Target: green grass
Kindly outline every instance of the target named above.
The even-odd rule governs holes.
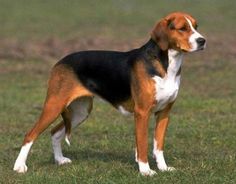
[[[216,62],[210,73],[207,64],[199,71],[201,62],[191,63],[185,63],[183,74],[183,79],[179,98],[173,110],[166,140],[166,159],[169,164],[176,167],[178,171],[171,173],[158,173],[155,177],[149,178],[143,177],[138,174],[137,166],[134,160],[134,130],[132,117],[125,118],[104,102],[95,99],[94,109],[89,119],[72,133],[72,147],[64,145],[65,155],[73,159],[73,164],[59,167],[54,164],[52,154],[49,129],[40,137],[33,147],[28,160],[29,172],[22,176],[11,171],[25,133],[33,124],[40,112],[45,95],[48,70],[52,65],[48,63],[41,63],[37,61],[26,62],[8,61],[1,61],[1,65],[5,70],[0,76],[1,91],[0,108],[1,125],[0,132],[0,182],[5,183],[77,183],[171,183],[234,183],[236,179],[236,156],[235,152],[236,126],[235,105],[234,64],[230,62],[226,65],[221,62]],[[150,153],[151,153],[152,130],[154,126],[153,118],[150,122]],[[152,168],[156,168],[155,163],[150,154],[150,163]],[[221,70],[217,71],[218,66]]]
[[[235,60],[236,52],[234,48],[235,43],[233,35],[236,29],[235,23],[235,2],[214,0],[194,1],[181,0],[177,2],[173,1],[108,1],[103,0],[86,2],[82,1],[31,1],[27,0],[17,1],[0,0],[0,17],[1,27],[0,32],[1,38],[31,41],[35,39],[43,40],[51,37],[55,37],[60,39],[87,38],[103,36],[113,44],[116,39],[125,44],[136,41],[136,39],[146,38],[154,23],[164,15],[174,10],[180,10],[190,12],[199,20],[200,29],[208,38],[208,48],[203,52],[193,54],[186,57],[183,68],[180,94],[171,114],[171,121],[166,138],[165,151],[166,160],[169,165],[176,167],[177,171],[169,173],[158,172],[155,177],[142,177],[138,172],[138,167],[134,160],[134,125],[132,117],[124,117],[106,103],[96,98],[94,108],[89,119],[72,133],[71,148],[63,143],[64,154],[73,160],[72,164],[60,167],[54,164],[50,136],[50,128],[42,134],[32,148],[27,163],[29,170],[27,174],[18,174],[12,171],[14,162],[19,152],[26,131],[30,129],[40,114],[46,91],[46,86],[50,68],[58,58],[51,61],[0,59],[0,183],[103,183],[107,184],[162,183],[202,183],[209,184],[236,183],[236,109]],[[155,163],[151,156],[154,119],[150,120],[149,149],[149,158],[152,169],[156,169]]]

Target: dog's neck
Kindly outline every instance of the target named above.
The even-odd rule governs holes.
[[[142,51],[143,49],[144,56],[146,60],[153,61],[153,62],[158,61],[160,62],[162,66],[165,71],[166,72],[167,72],[168,64],[169,66],[168,57],[168,51],[164,51],[160,49],[160,48],[153,39],[150,39],[146,44],[141,47]]]
[[[154,40],[150,39],[146,44],[141,47],[141,51],[142,50],[144,54],[145,60],[153,65],[157,70],[157,71],[162,77],[166,76],[170,77],[174,77],[180,75],[182,62],[183,58],[183,53],[172,49],[169,49],[165,51],[161,50]],[[160,67],[155,67],[156,66],[156,62],[158,62],[160,63],[163,70],[165,71],[164,74],[161,74]]]
[[[169,49],[168,52],[168,61],[169,65],[167,71],[167,77],[170,78],[174,78],[179,75],[180,75],[182,62],[183,60],[183,53],[172,49]]]

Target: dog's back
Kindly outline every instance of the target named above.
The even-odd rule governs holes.
[[[59,61],[57,65],[63,65],[72,69],[75,73],[78,79],[87,89],[113,104],[118,103],[125,100],[130,97],[131,93],[130,89],[132,64],[137,56],[135,51],[126,52],[106,51],[82,51],[67,56],[60,61]]]

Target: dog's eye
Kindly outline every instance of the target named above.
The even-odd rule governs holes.
[[[175,26],[173,22],[170,22],[168,26],[171,30],[174,30],[175,28]]]
[[[179,29],[178,30],[179,32],[183,32],[187,31],[187,29],[184,25],[184,27],[182,27]]]
[[[196,31],[198,29],[198,25],[196,24],[194,28],[195,28]]]

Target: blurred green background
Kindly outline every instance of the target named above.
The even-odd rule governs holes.
[[[158,1],[132,0],[128,1],[120,0],[93,0],[89,1],[73,0],[53,0],[49,1],[45,0],[26,0],[16,1],[0,0],[1,7],[0,15],[1,27],[0,31],[1,37],[24,39],[40,39],[50,37],[58,37],[64,39],[71,38],[78,36],[88,37],[101,35],[118,36],[121,38],[130,38],[144,37],[157,20],[173,11],[180,11],[189,12],[198,19],[201,27],[205,32],[210,33],[224,34],[226,33],[231,34],[235,33],[236,28],[234,23],[236,18],[235,10],[236,2],[229,0],[222,1],[216,0],[204,0],[206,1],[196,0],[191,1],[187,0],[172,1],[174,0]]]

